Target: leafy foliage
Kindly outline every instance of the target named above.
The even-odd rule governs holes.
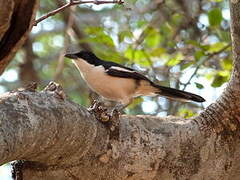
[[[34,53],[30,56],[41,85],[43,86],[49,81],[54,79],[58,67],[61,54],[60,52],[66,47],[68,51],[77,50],[85,48],[84,43],[88,45],[98,56],[104,59],[131,66],[149,77],[154,81],[160,84],[170,86],[176,88],[188,90],[203,96],[207,93],[214,93],[214,89],[223,86],[229,79],[232,66],[230,43],[228,10],[228,6],[223,0],[199,1],[198,5],[191,4],[192,9],[186,9],[188,4],[179,4],[178,0],[160,1],[155,1],[129,0],[124,6],[116,5],[83,5],[79,6],[73,11],[75,19],[72,28],[67,29],[69,9],[38,24],[32,31],[30,38],[30,44],[26,45],[18,53],[9,68],[15,72],[18,78],[13,81],[5,75],[0,79],[0,91],[6,91],[18,87],[21,83],[21,75],[18,73],[22,70],[20,64],[26,63],[26,58],[29,54],[26,48],[32,47]],[[61,77],[57,80],[64,88],[71,99],[83,105],[88,106],[90,102],[89,97],[89,89],[80,77],[78,72],[71,62],[65,59]],[[148,99],[157,103],[158,108],[152,110],[151,114],[159,114],[162,112],[167,112],[165,114],[179,115],[185,117],[189,117],[194,115],[204,107],[196,104],[175,103],[169,100],[160,101],[153,97]],[[61,0],[53,1],[47,0],[41,2],[38,17],[58,7],[60,2],[65,3]],[[127,112],[133,114],[143,114],[145,111],[141,105],[145,100],[144,98],[139,98],[129,107]],[[208,99],[204,106],[212,102]],[[67,37],[69,39],[69,43],[64,42]]]

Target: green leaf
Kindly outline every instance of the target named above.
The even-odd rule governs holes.
[[[151,65],[147,59],[148,54],[147,56],[146,53],[142,50],[135,50],[131,48],[133,47],[129,46],[127,50],[125,51],[124,56],[129,59],[142,66],[149,67]]]
[[[203,89],[204,87],[202,84],[195,82],[196,87],[199,89]]]
[[[220,25],[220,24],[222,20],[222,13],[220,8],[216,8],[212,9],[212,10],[208,12],[208,16],[209,24],[212,26],[216,26]]]
[[[142,20],[138,20],[140,21],[137,21],[137,27],[140,28],[144,26],[146,23],[147,25],[147,21]]]
[[[232,59],[223,59],[220,63],[222,68],[225,70],[229,70],[228,71],[232,70]]]
[[[148,60],[147,61],[148,55],[142,50],[136,50],[135,53],[134,62],[142,66],[147,67],[151,66],[151,65]]]
[[[196,61],[199,61],[205,54],[203,50],[198,50],[200,51],[196,51],[194,55]]]
[[[230,72],[225,70],[221,70],[223,71],[219,71],[218,74],[224,77],[228,77],[226,78],[230,77]]]
[[[205,51],[207,51],[210,47],[210,45],[208,44],[206,45],[199,45],[201,46],[199,47]]]
[[[220,87],[221,85],[229,80],[229,71],[228,73],[224,71],[220,71],[222,72],[217,72],[219,73],[215,76],[213,81],[211,85],[213,87]]]
[[[104,29],[105,28],[94,26],[90,26],[86,28],[85,27],[85,32],[91,35],[92,34],[96,34],[103,33]]]
[[[193,64],[195,63],[191,61],[192,62],[188,62],[182,65],[181,65],[180,69],[183,70],[187,68]]]
[[[111,51],[111,49],[107,48],[108,51],[107,52],[102,49],[104,48],[99,48],[98,50],[97,47],[95,53],[96,51],[96,53],[100,58],[115,62],[120,64],[124,64],[129,60],[127,59],[120,54],[121,53],[114,51],[116,50]]]
[[[207,73],[204,75],[207,80],[210,80],[214,78],[212,77],[214,77],[216,73],[211,71],[212,72]]]
[[[221,42],[222,41],[229,42],[231,39],[230,32],[229,31],[225,31],[218,29],[217,30],[217,34],[219,37]]]
[[[163,48],[157,48],[153,49],[150,53],[151,56],[158,57],[165,53],[167,51]]]
[[[217,52],[223,48],[227,45],[225,42],[216,42],[218,43],[211,44],[208,50],[209,53],[212,53]]]
[[[137,97],[139,98],[134,98],[133,102],[128,106],[128,108],[133,109],[134,108],[139,104],[143,102],[143,98],[141,97]]]
[[[135,55],[134,60],[138,60],[145,59],[146,56],[145,55],[143,50],[135,50]]]
[[[180,108],[178,114],[179,115],[182,117],[187,118],[189,118],[195,115],[196,115],[191,109],[185,108]]]
[[[153,48],[155,47],[160,43],[161,39],[160,33],[154,28],[150,27],[148,28],[143,32],[147,35],[146,36],[144,42],[145,42],[147,46]]]
[[[160,40],[161,39],[159,34],[154,34],[156,35],[151,35],[146,37],[145,40],[145,41],[149,48],[150,47],[155,47],[159,44]]]
[[[166,39],[172,36],[174,29],[174,28],[170,26],[168,22],[167,22],[163,24],[162,24],[160,28],[160,33],[163,34],[165,35],[163,37]]]
[[[85,32],[90,36],[87,38],[85,38],[89,41],[95,43],[97,43],[112,47],[115,47],[115,45],[113,41],[111,36],[106,33],[102,27],[98,27],[92,26],[94,27],[89,27],[85,29]]]
[[[124,42],[124,40],[126,37],[130,38],[134,37],[133,36],[132,32],[128,31],[123,31],[119,32],[118,36],[120,44],[123,40]]]
[[[186,43],[189,44],[190,44],[196,47],[201,47],[198,41],[192,40],[186,40]]]
[[[174,66],[180,63],[180,62],[183,58],[183,56],[181,52],[178,52],[174,57],[170,59],[167,63],[168,66]]]
[[[132,49],[132,46],[129,46],[124,53],[124,56],[129,59],[132,60],[134,59],[134,49]]]
[[[222,2],[224,0],[210,0],[208,1],[215,2]]]
[[[174,25],[180,25],[178,24],[182,23],[183,16],[179,13],[175,13],[172,17],[172,21]]]

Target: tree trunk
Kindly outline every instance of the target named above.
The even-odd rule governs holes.
[[[32,27],[33,22],[35,18],[35,14],[38,6],[38,0],[0,0],[0,5],[1,9],[0,14],[0,75],[1,75],[14,56],[16,52],[24,43]]]
[[[231,32],[233,44],[234,66],[230,82],[220,98],[198,116],[187,120],[177,117],[170,116],[163,118],[148,116],[121,116],[119,126],[113,131],[107,126],[99,122],[84,108],[66,99],[61,87],[51,82],[44,91],[37,92],[32,88],[6,93],[0,97],[0,164],[19,159],[25,160],[15,164],[15,173],[25,179],[42,179],[47,180],[60,179],[102,179],[106,180],[119,179],[137,180],[144,179],[166,180],[171,179],[197,179],[227,179],[236,180],[240,179],[240,87],[240,0],[231,0],[230,7],[232,20],[231,25]]]

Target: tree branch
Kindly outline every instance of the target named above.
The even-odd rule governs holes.
[[[162,118],[151,116],[121,116],[119,128],[114,133],[105,126],[99,122],[82,107],[66,99],[61,87],[51,82],[44,91],[39,92],[35,92],[34,86],[30,86],[26,89],[7,93],[0,97],[0,164],[4,163],[17,159],[21,159],[25,160],[21,167],[23,179],[56,179],[67,178],[96,179],[162,179],[207,179],[205,178],[219,179],[224,178],[229,180],[232,174],[238,174],[239,163],[234,164],[236,159],[240,157],[239,149],[240,145],[233,138],[234,134],[238,129],[231,134],[232,138],[219,134],[215,131],[205,131],[199,123],[198,118],[190,120],[186,120],[176,117],[168,117]],[[226,168],[229,164],[233,164],[231,167]],[[233,144],[235,148],[231,149]]]
[[[37,72],[34,67],[34,65],[33,63],[35,59],[38,56],[33,52],[32,43],[32,39],[28,38],[25,43],[23,47],[24,47],[25,52],[25,56],[24,61],[23,63],[19,64],[19,78],[22,86],[29,84],[31,82],[40,82]]]
[[[64,46],[62,50],[59,55],[58,59],[58,63],[55,74],[54,75],[54,80],[57,81],[60,77],[64,68],[64,54],[66,54],[67,47],[69,43],[71,35],[70,36],[70,31],[73,25],[74,21],[74,16],[73,14],[75,9],[72,9],[75,7],[71,7],[70,10],[68,19],[66,23],[67,23],[65,28],[64,37]]]
[[[0,17],[0,38],[1,36],[0,45],[0,76],[4,70],[14,56],[16,52],[24,43],[32,27],[32,23],[35,18],[35,14],[38,6],[38,0],[15,0],[13,4],[12,2],[14,1],[9,2],[4,0],[0,0],[0,4],[2,8],[1,11],[0,15],[5,14],[5,16],[3,16],[4,20],[3,21]],[[5,3],[9,4],[7,6],[3,6],[4,4]],[[1,27],[4,27],[2,32]]]
[[[73,22],[72,28],[74,32],[75,33],[77,38],[80,40],[85,38],[85,34],[80,30],[81,28],[77,22],[75,18],[74,17]],[[91,49],[90,44],[89,44],[86,42],[79,41],[79,46],[83,49],[90,51],[91,51]],[[64,11],[63,14],[63,18],[65,22],[66,25],[67,23],[70,15],[70,11]],[[57,0],[57,5],[60,7],[64,5],[64,2],[61,0]]]
[[[85,109],[81,108],[76,104],[65,99],[65,96],[60,86],[51,82],[42,92],[35,92],[34,86],[30,86],[24,90],[20,90],[13,92],[1,95],[0,102],[0,122],[1,120],[0,131],[1,136],[0,139],[1,144],[0,155],[0,165],[15,159],[19,159],[42,162],[49,165],[53,165],[57,159],[57,161],[61,159],[61,164],[65,164],[66,157],[76,153],[79,158],[84,155],[90,146],[95,146],[92,144],[96,137],[97,125],[93,118]],[[67,146],[73,143],[75,147]],[[7,121],[11,119],[8,123]]]
[[[125,2],[121,0],[104,1],[94,0],[84,0],[86,1],[79,0],[81,1],[70,0],[69,3],[66,4],[61,7],[54,10],[50,12],[36,20],[33,24],[35,26],[40,22],[47,18],[56,14],[62,11],[71,6],[83,4],[89,4],[89,3],[98,5],[103,4],[122,4]]]
[[[230,82],[231,88],[235,90],[233,91],[239,92],[240,82],[240,1],[238,0],[229,0],[230,5],[231,23],[231,30],[232,48],[234,61],[233,62],[233,69]]]

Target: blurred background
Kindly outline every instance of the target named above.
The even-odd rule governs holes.
[[[230,14],[227,1],[219,0],[127,0],[123,5],[113,4],[94,5],[90,4],[83,4],[69,8],[54,16],[50,17],[33,27],[31,34],[22,49],[18,51],[14,59],[0,78],[0,94],[23,86],[33,81],[38,82],[40,90],[52,80],[61,84],[70,99],[84,106],[88,107],[95,96],[89,89],[81,78],[79,72],[71,62],[62,56],[67,52],[78,51],[83,49],[92,51],[99,57],[106,60],[113,61],[134,68],[158,84],[192,92],[204,97],[207,101],[201,104],[176,102],[160,97],[144,97],[138,98],[124,111],[128,114],[149,114],[158,116],[175,115],[187,118],[195,115],[217,99],[223,90],[230,76],[232,65],[231,49],[229,28]],[[37,18],[69,2],[62,0],[45,0],[40,2]],[[5,165],[0,168],[0,180],[10,179],[9,165]]]

